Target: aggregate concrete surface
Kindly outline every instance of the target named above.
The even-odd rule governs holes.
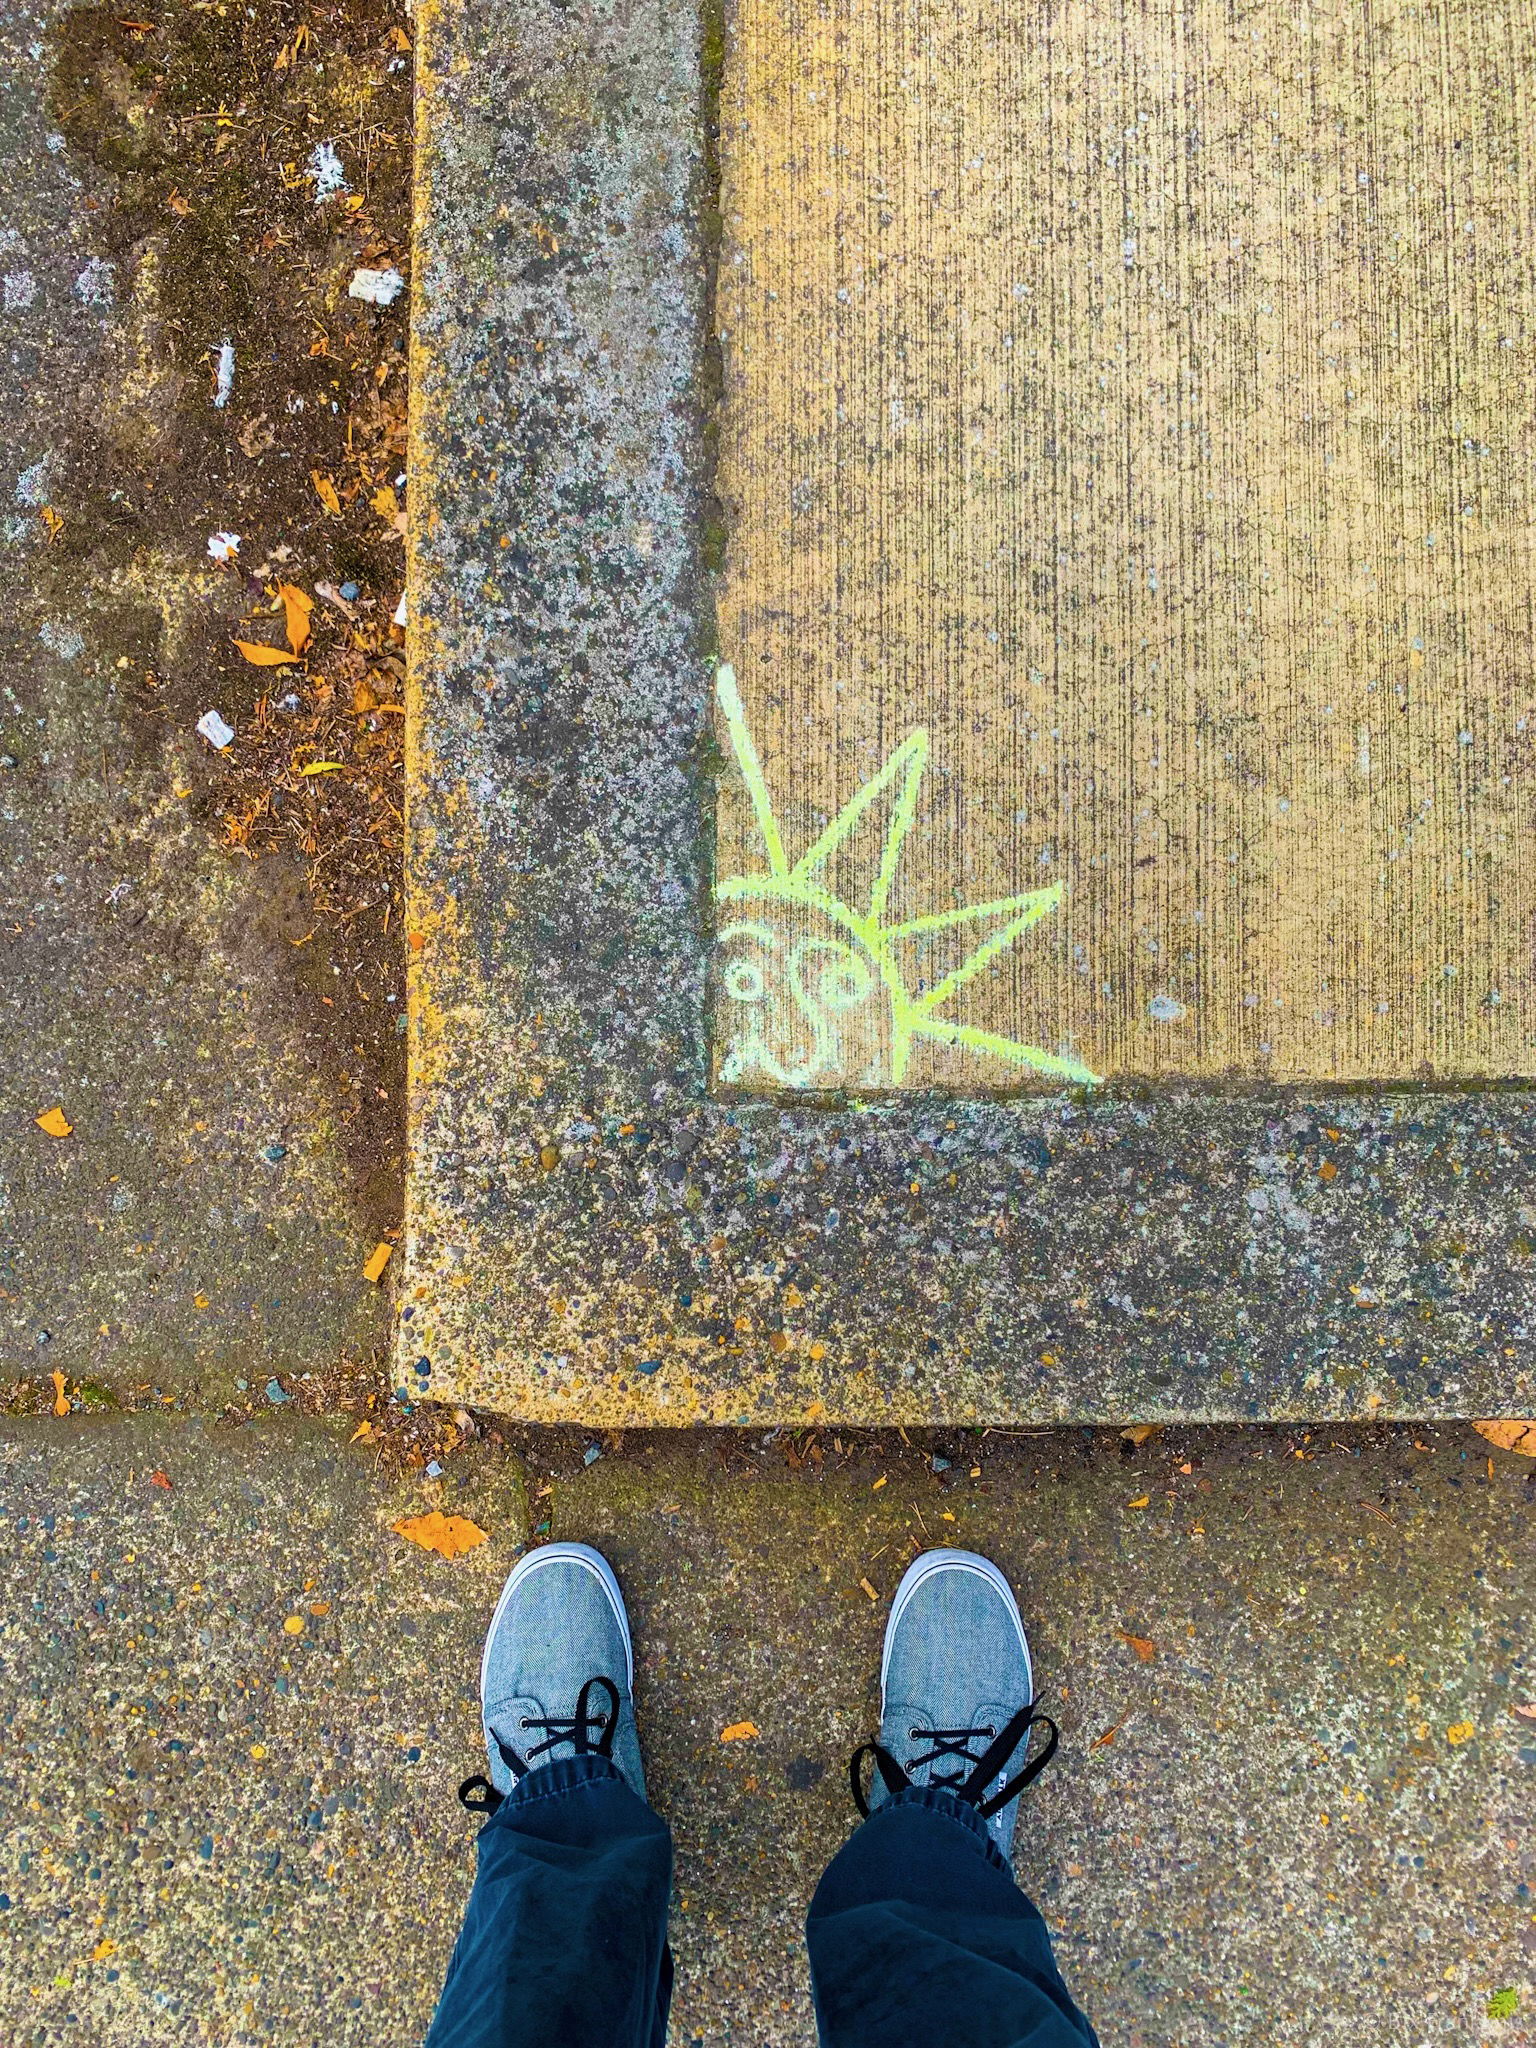
[[[64,1372],[230,1396],[236,1376],[253,1377],[271,1349],[295,1373],[380,1342],[386,1317],[360,1270],[380,1223],[340,1131],[329,1047],[295,1010],[293,946],[312,926],[295,862],[248,863],[220,850],[212,752],[192,732],[208,640],[224,646],[245,592],[206,557],[210,509],[233,499],[177,474],[176,407],[217,422],[201,383],[169,369],[154,240],[121,265],[96,253],[107,187],[51,123],[50,88],[66,9],[12,7],[0,32],[0,140],[9,169],[0,300],[0,541],[7,563],[0,616],[0,1034],[0,1378]],[[155,499],[129,457],[140,439],[178,485]],[[33,1120],[57,1104],[76,1133],[67,1142],[48,1137]]]
[[[1030,1795],[1019,1833],[1018,1872],[1051,1921],[1064,1971],[1110,2048],[1531,2043],[1528,2021],[1484,2018],[1491,1993],[1514,1988],[1531,2008],[1536,1728],[1510,1711],[1536,1693],[1527,1632],[1536,1472],[1463,1430],[1171,1432],[1134,1453],[1090,1432],[955,1438],[947,1470],[893,1438],[837,1447],[825,1431],[795,1471],[784,1435],[631,1438],[584,1466],[582,1441],[534,1438],[526,1472],[481,1442],[442,1484],[390,1482],[326,1425],[277,1421],[234,1430],[148,1418],[11,1423],[0,1455],[7,1540],[0,1661],[5,1766],[0,1773],[0,2006],[16,2048],[167,2048],[176,2043],[410,2044],[425,2030],[471,1873],[473,1824],[453,1803],[456,1782],[478,1763],[474,1693],[480,1637],[499,1581],[531,1526],[602,1544],[622,1576],[637,1633],[639,1711],[653,1798],[677,1830],[675,2042],[805,2048],[813,2040],[798,1926],[820,1867],[853,1822],[843,1771],[875,1713],[878,1646],[889,1595],[915,1543],[970,1544],[998,1558],[1018,1588],[1063,1752]],[[477,1517],[491,1541],[448,1564],[390,1533],[400,1514],[435,1502]],[[753,1720],[759,1738],[722,1745],[721,1729]]]

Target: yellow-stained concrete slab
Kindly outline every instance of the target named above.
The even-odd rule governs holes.
[[[727,380],[721,471],[731,536],[720,609],[723,691],[715,1073],[744,1087],[1057,1086],[1062,1073],[1328,1081],[1529,1076],[1536,1068],[1536,861],[1532,852],[1532,359],[1536,305],[1536,10],[1495,0],[1263,5],[1197,0],[736,0],[722,101],[725,235],[718,296]],[[970,923],[943,914],[996,903]]]

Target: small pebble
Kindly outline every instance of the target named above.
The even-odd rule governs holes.
[[[660,1371],[663,1362],[659,1359],[646,1359],[638,1362],[637,1370],[643,1375],[653,1375]]]
[[[584,1464],[589,1467],[599,1460],[602,1455],[601,1447],[595,1443],[591,1443],[586,1447],[583,1457]]]
[[[434,1459],[429,1462],[425,1469],[425,1476],[430,1479],[436,1479],[441,1477],[444,1469],[440,1462]]]
[[[262,1157],[270,1163],[277,1163],[287,1156],[287,1149],[284,1145],[274,1143],[263,1148]]]
[[[349,581],[340,585],[340,594],[347,602],[355,602],[361,595],[360,586],[354,582]]]
[[[291,1402],[292,1396],[283,1389],[279,1381],[274,1377],[267,1382],[265,1392],[267,1400],[275,1406]]]
[[[931,1456],[931,1469],[936,1473],[947,1471],[951,1466],[952,1461],[947,1457],[936,1453]]]

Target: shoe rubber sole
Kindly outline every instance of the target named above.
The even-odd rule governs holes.
[[[1024,1658],[1029,1697],[1033,1698],[1033,1670],[1027,1637],[1014,1593],[1005,1575],[994,1563],[979,1554],[955,1549],[936,1548],[920,1554],[907,1569],[896,1590],[885,1630],[881,1667],[882,1717],[886,1706],[886,1686],[892,1637],[905,1607],[921,1585],[936,1572],[955,1569],[965,1569],[986,1580],[1000,1595],[1013,1619]]]
[[[578,1543],[554,1542],[528,1552],[514,1565],[502,1590],[487,1633],[481,1668],[481,1698],[485,1697],[486,1669],[491,1643],[504,1613],[512,1597],[534,1572],[556,1562],[578,1563],[591,1572],[601,1585],[620,1628],[626,1655],[626,1690],[632,1697],[634,1672],[633,1648],[626,1607],[616,1578],[606,1559],[592,1547]]]

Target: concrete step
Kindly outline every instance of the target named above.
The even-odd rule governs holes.
[[[1533,1100],[1505,1084],[1528,1072],[1525,876],[1509,814],[1524,787],[1503,656],[1519,514],[1506,450],[1492,465],[1483,549],[1374,551],[1373,589],[1340,624],[1355,524],[1385,501],[1354,412],[1342,471],[1294,412],[1338,379],[1313,351],[1293,388],[1239,320],[1221,333],[1247,412],[1200,397],[1222,440],[1148,441],[1182,384],[1176,339],[1215,245],[1120,256],[1072,306],[1043,414],[1016,356],[1045,346],[1029,297],[1078,289],[1040,246],[1055,204],[1123,211],[1118,184],[1030,168],[1052,102],[1096,135],[1139,77],[1165,78],[1159,9],[1123,45],[1029,44],[1044,92],[1018,136],[999,128],[1007,78],[987,68],[981,209],[1032,228],[973,249],[940,202],[972,205],[966,171],[876,204],[877,167],[938,165],[961,58],[949,29],[908,135],[883,44],[855,65],[786,33],[767,0],[744,7],[724,63],[723,387],[710,326],[714,47],[698,13],[636,0],[601,17],[451,0],[421,30],[412,569],[412,1163],[398,1383],[538,1419],[602,1422],[1085,1420],[1529,1413],[1536,1396],[1528,1297]],[[1265,214],[1277,173],[1250,165],[1234,204],[1268,224],[1241,271],[1242,301],[1286,283],[1280,332],[1348,297],[1349,267],[1318,234]],[[1042,569],[1060,612],[1045,696],[1033,701],[1029,558],[1005,546],[975,589],[944,550],[1030,527],[1041,503],[1028,435],[1050,437],[1057,540],[1092,497],[1079,558]],[[1171,589],[1159,511],[1133,604],[1114,595],[1142,502],[1107,490],[1122,445],[1189,511],[1190,579]],[[1107,304],[1166,329],[1167,360],[1100,370],[1091,343]],[[1410,410],[1414,431],[1392,457],[1419,510],[1462,460]],[[1461,325],[1453,352],[1488,447],[1507,373]],[[1293,50],[1353,110],[1378,71],[1369,49]],[[1157,214],[1182,114],[1161,100],[1136,205]],[[1220,470],[1244,544],[1224,582],[1199,480]],[[971,322],[964,375],[945,382],[946,336],[967,306],[1009,306],[1015,326]],[[1470,14],[1436,62],[1481,78],[1485,35]],[[1265,512],[1304,472],[1310,487],[1276,556]],[[1335,202],[1356,255],[1387,229]],[[1246,481],[1241,425],[1251,412],[1270,437]],[[1309,133],[1293,80],[1281,109],[1293,151]],[[1435,175],[1436,220],[1459,203],[1461,171]],[[837,363],[850,364],[847,420],[826,411]],[[855,158],[826,154],[827,120],[846,116]],[[1215,207],[1227,158],[1191,173]],[[1360,131],[1353,111],[1328,142],[1339,163]],[[886,357],[916,382],[894,413]],[[728,522],[711,495],[717,426]],[[1227,11],[1208,9],[1198,31],[1215,48]],[[878,40],[879,9],[844,28]]]
[[[314,2048],[421,2040],[472,1876],[474,1830],[453,1789],[479,1762],[475,1693],[480,1641],[495,1593],[531,1522],[603,1546],[619,1571],[636,1627],[639,1712],[652,1795],[676,1831],[674,2043],[812,2048],[800,1922],[821,1866],[853,1825],[843,1767],[872,1722],[885,1603],[912,1551],[938,1540],[994,1555],[1017,1585],[1062,1751],[1030,1796],[1019,1833],[1018,1872],[1049,1920],[1065,1974],[1106,2040],[1156,2048],[1342,2048],[1378,2042],[1478,2041],[1490,1993],[1511,1986],[1529,2003],[1535,1733],[1509,1709],[1533,1695],[1519,1557],[1532,1509],[1529,1466],[1464,1431],[1192,1432],[1136,1451],[1084,1433],[954,1440],[947,1471],[895,1440],[633,1437],[586,1468],[581,1437],[531,1443],[526,1467],[481,1445],[451,1457],[442,1484],[386,1479],[368,1449],[317,1423],[210,1429],[142,1416],[97,1423],[9,1423],[0,1442],[8,1529],[0,1607],[7,1769],[0,1773],[0,1912],[28,1935],[0,1944],[0,1997],[18,2048],[86,2038],[101,2048],[179,2048],[213,2038]],[[491,1540],[449,1564],[392,1535],[393,1521],[431,1505],[473,1515]],[[725,1746],[719,1731],[744,1719],[759,1737]]]

